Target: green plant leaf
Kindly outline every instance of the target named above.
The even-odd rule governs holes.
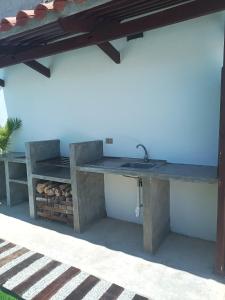
[[[4,127],[0,127],[0,148],[2,151],[6,151],[8,147],[10,142],[10,138],[14,131],[18,130],[22,126],[22,122],[20,119],[16,118],[9,118],[7,121],[5,126]]]
[[[11,134],[16,130],[18,130],[22,125],[22,121],[20,119],[16,118],[9,118],[6,123],[6,126],[5,127],[7,131]]]

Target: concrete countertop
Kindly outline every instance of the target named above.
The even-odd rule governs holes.
[[[5,154],[0,154],[0,161],[19,162],[17,163],[26,163],[26,159],[25,154],[24,152],[9,152]]]
[[[144,162],[140,159],[129,158],[109,157],[105,157],[100,160],[92,162],[77,166],[77,170],[86,172],[101,173],[115,174],[127,176],[148,177],[153,177],[163,179],[173,179],[192,182],[199,182],[216,183],[218,182],[217,171],[217,167],[211,166],[192,165],[186,164],[182,164],[168,163],[165,161],[155,160],[151,160],[150,163],[156,163],[156,166],[149,169],[127,168],[121,166],[127,163]]]
[[[107,157],[105,157],[100,160],[88,163],[77,167],[78,171],[101,173],[115,174],[127,176],[146,177],[153,177],[163,179],[173,179],[194,182],[199,182],[218,183],[217,167],[211,166],[193,165],[185,164],[167,163],[166,161],[158,160],[151,160],[150,163],[156,163],[156,166],[149,169],[142,169],[134,168],[136,169],[121,167],[121,165],[128,163],[136,163],[134,162],[142,163],[144,160],[133,158]],[[0,161],[5,161],[22,163],[26,163],[25,153],[21,152],[9,152],[9,153],[0,155]]]

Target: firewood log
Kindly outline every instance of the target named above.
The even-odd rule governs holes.
[[[60,203],[60,197],[59,196],[55,196],[55,203],[58,204]]]
[[[67,199],[66,197],[66,202],[71,203],[72,203],[72,197],[68,197]]]
[[[36,189],[39,194],[43,194],[44,192],[44,190],[46,187],[47,186],[50,184],[47,182],[44,183],[38,183],[36,187]]]
[[[65,200],[65,196],[60,196],[59,199],[60,203],[61,203],[65,202],[66,198]]]
[[[47,185],[44,189],[44,192],[46,195],[48,191],[51,187],[51,185]]]
[[[65,197],[68,198],[72,196],[71,193],[71,191],[67,191],[66,193],[65,191]]]
[[[41,197],[36,197],[36,201],[39,202],[47,202],[47,198]]]
[[[44,193],[48,196],[54,196],[55,194],[55,188],[59,185],[57,184],[52,184],[52,183],[48,185],[44,188]]]
[[[59,187],[61,190],[65,190],[69,185],[70,184],[60,184]]]
[[[61,188],[60,190],[57,186],[57,188],[55,188],[55,195],[58,197],[60,197],[62,194]]]
[[[70,185],[67,189],[66,187],[64,194],[66,198],[71,196],[71,192],[72,190]]]
[[[45,192],[46,195],[50,197],[53,196],[55,196],[55,189],[53,188],[49,188],[51,189],[46,189]]]

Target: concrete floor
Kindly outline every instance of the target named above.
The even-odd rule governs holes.
[[[170,234],[155,256],[144,253],[142,246],[142,227],[138,225],[111,219],[104,219],[93,225],[86,233],[79,235],[74,233],[72,228],[53,222],[42,220],[33,220],[29,218],[28,205],[22,204],[9,209],[3,205],[0,206],[0,237],[60,261],[77,267],[96,276],[115,283],[135,292],[146,296],[153,300],[225,300],[225,278],[218,277],[213,274],[214,248],[216,244],[200,240],[189,238],[175,234]]]

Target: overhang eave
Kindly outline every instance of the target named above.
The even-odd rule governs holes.
[[[140,10],[140,6],[134,6],[134,2],[138,5],[140,1],[135,0],[132,4],[126,0],[123,1],[123,12],[126,13],[124,21],[117,18],[120,16],[120,4],[115,5],[118,1],[110,1],[113,5],[112,10],[108,4],[104,11],[104,4],[99,10],[95,9],[93,14],[91,14],[92,10],[76,15],[63,18],[54,23],[54,29],[47,29],[46,34],[48,41],[40,43],[33,31],[28,32],[28,41],[24,40],[24,36],[18,35],[11,39],[0,40],[0,53],[4,52],[4,47],[8,46],[7,53],[0,55],[0,68],[11,66],[16,64],[23,63],[72,50],[94,45],[97,45],[115,61],[119,61],[118,52],[109,45],[104,43],[131,35],[162,27],[214,13],[225,10],[225,0],[195,0],[191,1],[173,0],[173,3],[179,1],[181,4],[153,12],[144,16],[137,17],[128,21],[125,20],[129,16],[129,7],[134,15],[136,12],[136,7]],[[54,39],[65,36],[62,40],[56,41],[51,41],[51,30],[59,30]],[[150,2],[146,2],[144,7],[151,11],[151,7]],[[74,35],[81,30],[88,31],[84,34]],[[164,3],[166,0],[158,0],[158,8],[160,3]],[[10,54],[10,47],[15,47]],[[36,35],[40,31],[35,31]],[[5,45],[8,41],[9,45]]]

